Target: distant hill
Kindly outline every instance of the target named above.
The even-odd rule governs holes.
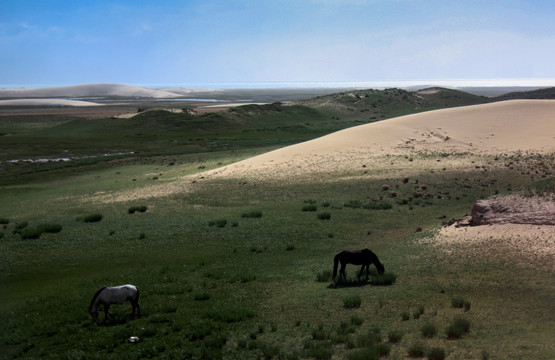
[[[492,98],[492,100],[497,101],[509,100],[522,99],[555,99],[555,87],[540,89],[529,91],[513,92]]]
[[[7,89],[0,89],[0,98],[55,98],[62,97],[66,98],[91,97],[110,97],[133,98],[172,98],[181,97],[182,95],[167,91],[158,90],[129,85],[113,84],[88,84],[81,85],[43,88],[29,88]]]
[[[432,87],[415,91],[411,91],[395,88],[380,90],[371,89],[347,91],[296,102],[299,104],[311,107],[323,109],[341,114],[353,114],[367,113],[370,119],[378,120],[383,118],[436,109],[460,106],[480,104],[491,102],[489,98],[451,89],[436,87]]]

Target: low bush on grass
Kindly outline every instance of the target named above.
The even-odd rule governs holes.
[[[256,210],[248,212],[242,214],[241,217],[244,218],[261,218],[262,216],[262,211]]]
[[[388,333],[388,341],[391,343],[396,343],[400,342],[403,336],[403,335],[402,331],[397,330],[393,330]]]
[[[83,222],[88,223],[94,223],[99,222],[103,219],[103,215],[99,213],[94,213],[88,215],[83,218]]]
[[[420,341],[418,341],[411,344],[408,349],[408,353],[409,357],[413,357],[417,358],[420,357],[424,357],[426,353],[426,345]]]
[[[407,311],[403,311],[401,314],[401,318],[403,321],[407,321],[410,320],[410,313]]]
[[[432,348],[428,351],[427,358],[429,360],[444,360],[446,356],[445,352],[446,351],[441,348],[436,347]]]
[[[467,320],[463,318],[456,318],[446,329],[446,334],[448,339],[458,339],[469,332],[470,330],[470,322]]]
[[[199,301],[205,301],[210,299],[210,294],[209,294],[205,292],[201,292],[194,295],[194,300]]]
[[[436,335],[438,331],[436,326],[432,323],[428,322],[421,327],[421,331],[422,335],[423,336],[427,338],[432,338]]]
[[[9,219],[7,218],[0,218],[0,225],[5,225],[9,224]]]
[[[332,358],[333,354],[332,343],[329,341],[312,341],[308,340],[310,341],[305,341],[304,346],[304,356],[308,358],[312,358],[320,360],[327,360]]]
[[[318,219],[323,220],[330,220],[331,218],[331,213],[327,212],[322,212],[317,215]]]
[[[370,202],[369,204],[365,204],[364,207],[365,209],[374,210],[388,210],[393,208],[393,206],[390,202],[386,201],[378,201],[374,202]]]
[[[317,206],[312,204],[310,205],[306,205],[302,207],[302,211],[305,212],[313,212],[317,211]]]
[[[139,212],[143,213],[147,211],[148,207],[143,205],[141,206],[133,206],[128,209],[128,213],[131,214],[136,213],[134,212]]]
[[[464,308],[465,311],[469,311],[471,306],[471,303],[465,299],[459,296],[460,297],[454,297],[451,299],[451,303],[452,307],[457,308]]]
[[[317,272],[316,281],[319,282],[327,282],[332,281],[332,271],[330,270],[325,270],[318,273]]]
[[[348,309],[359,308],[361,305],[361,297],[357,295],[352,295],[354,296],[345,297],[343,300],[344,307]]]
[[[224,228],[227,224],[227,220],[225,219],[216,219],[218,220],[213,220],[208,222],[209,227],[213,227],[215,226],[219,228]]]
[[[58,224],[42,224],[32,228],[26,227],[20,232],[22,239],[38,239],[44,233],[58,233],[62,231],[62,226]]]
[[[397,275],[391,272],[386,272],[382,274],[375,273],[371,275],[370,283],[373,285],[378,286],[387,286],[391,285],[396,282]]]

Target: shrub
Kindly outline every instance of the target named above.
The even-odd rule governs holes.
[[[451,303],[452,307],[457,308],[463,308],[466,301],[465,299],[459,296],[455,297],[454,296],[451,300]]]
[[[318,219],[323,220],[330,220],[331,218],[331,213],[327,212],[322,212],[324,213],[321,213],[317,215]]]
[[[448,326],[446,330],[446,334],[448,339],[458,339],[469,332],[470,328],[470,322],[467,320],[463,318],[456,318],[451,325]]]
[[[147,206],[143,206],[145,205],[141,206],[133,206],[128,209],[128,213],[131,214],[135,213],[136,212],[140,212],[142,213],[147,211]]]
[[[244,213],[240,216],[243,218],[261,218],[262,216],[262,212],[257,210],[253,211],[252,211]]]
[[[430,360],[444,360],[446,356],[445,352],[442,348],[434,347],[435,348],[431,348],[428,352],[427,359]]]
[[[365,347],[367,348],[358,349],[354,350],[347,354],[346,359],[349,360],[377,360],[381,357],[380,356],[376,348],[374,347]]]
[[[352,315],[350,321],[351,319],[351,324],[355,325],[356,326],[361,326],[363,324],[364,320],[364,319],[359,317],[355,315]]]
[[[219,228],[222,228],[226,226],[227,224],[227,220],[225,219],[218,219],[216,220],[210,221],[208,225],[211,227],[215,226]]]
[[[421,332],[424,337],[429,338],[433,338],[437,333],[437,327],[432,323],[428,322],[421,327]]]
[[[203,293],[198,293],[194,295],[194,300],[199,301],[205,301],[210,299],[210,294],[209,294],[205,292],[201,292]]]
[[[394,207],[393,206],[390,202],[386,201],[378,201],[376,202],[372,202],[364,206],[365,209],[376,210],[386,210],[391,209]]]
[[[358,200],[350,200],[349,202],[345,203],[344,202],[344,207],[353,208],[361,208],[362,206],[362,202]]]
[[[95,213],[86,216],[83,218],[83,222],[88,223],[93,223],[101,221],[103,219],[103,215],[99,213]]]
[[[359,308],[361,305],[361,297],[357,295],[352,295],[354,296],[350,296],[343,299],[344,307],[350,309],[355,308]]]
[[[411,357],[424,357],[426,352],[426,346],[422,342],[418,341],[409,346],[408,351],[408,355]]]
[[[22,239],[37,239],[42,235],[43,231],[37,227],[35,228],[27,228],[22,231],[21,234]]]
[[[58,224],[42,224],[37,227],[44,233],[58,233],[62,231],[62,226]]]
[[[379,286],[385,286],[392,285],[396,280],[397,275],[391,272],[386,272],[383,274],[372,273],[370,282],[372,285]]]
[[[318,273],[316,278],[317,282],[328,282],[332,280],[332,271],[330,270],[325,270],[323,271]]]
[[[0,225],[5,225],[9,224],[9,219],[5,218],[0,218]]]
[[[400,342],[403,336],[403,334],[401,331],[397,330],[393,330],[388,333],[388,339],[390,343],[396,343]]]
[[[305,212],[312,212],[317,211],[317,206],[315,205],[306,205],[302,207],[302,211]]]
[[[305,341],[304,346],[304,356],[308,358],[314,358],[320,360],[327,360],[332,358],[333,354],[332,343],[328,341]]]
[[[401,317],[403,321],[408,321],[410,318],[410,313],[407,311],[405,311],[401,313]]]

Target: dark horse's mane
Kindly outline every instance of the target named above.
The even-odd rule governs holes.
[[[89,309],[89,310],[93,308],[92,307],[96,299],[103,290],[106,289],[106,286],[104,286],[100,288],[94,295],[91,301],[91,303]]]

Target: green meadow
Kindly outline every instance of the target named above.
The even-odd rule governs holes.
[[[404,359],[408,357],[438,359],[549,359],[555,357],[554,334],[553,275],[533,265],[507,262],[501,250],[495,257],[460,251],[447,252],[428,243],[446,220],[463,217],[477,200],[497,194],[522,193],[554,193],[553,156],[509,154],[494,157],[465,154],[415,154],[411,157],[385,157],[390,166],[377,169],[366,167],[348,173],[300,177],[291,181],[203,178],[203,172],[279,147],[369,120],[366,112],[341,116],[328,110],[302,106],[283,109],[279,105],[245,108],[211,116],[214,122],[157,111],[126,120],[102,119],[1,119],[4,146],[2,160],[49,155],[60,157],[70,148],[77,161],[42,163],[4,163],[0,203],[0,359]],[[372,248],[394,280],[381,285],[357,281],[357,266],[347,265],[348,281],[336,284],[331,278],[334,255],[343,249]],[[131,320],[129,303],[110,307],[114,317],[94,323],[87,311],[94,292],[102,286],[128,284],[139,286],[142,318]],[[109,153],[113,155],[86,158],[86,156]],[[446,166],[425,167],[430,162]],[[457,168],[458,161],[470,165]]]

